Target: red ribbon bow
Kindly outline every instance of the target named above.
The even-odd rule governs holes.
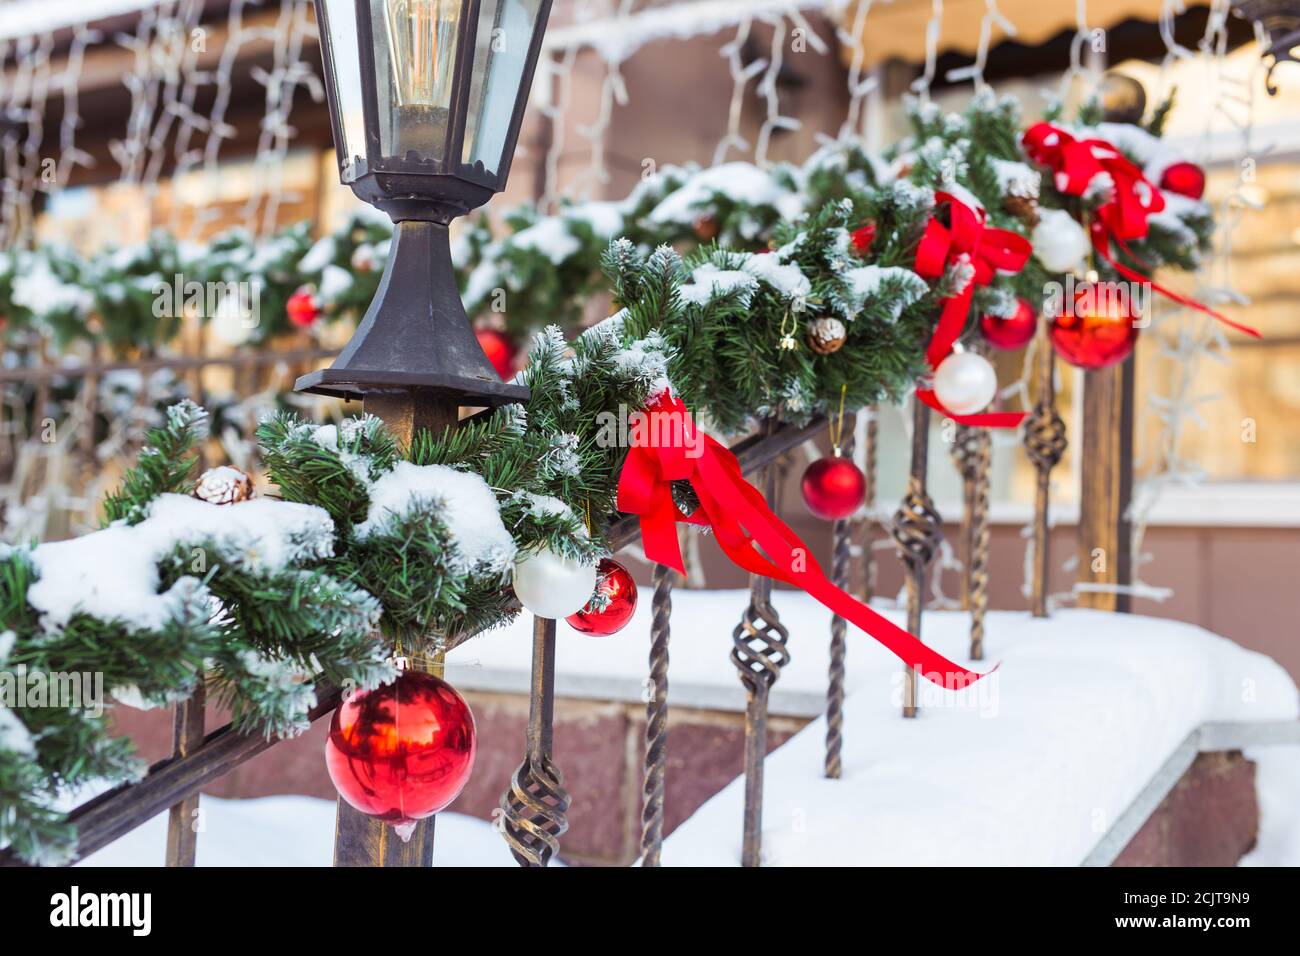
[[[1093,249],[1121,275],[1130,281],[1149,283],[1154,290],[1181,305],[1201,311],[1248,335],[1259,338],[1260,333],[1155,282],[1152,278],[1117,261],[1110,252],[1112,241],[1133,261],[1143,265],[1127,243],[1148,236],[1150,215],[1163,210],[1166,204],[1163,195],[1138,166],[1126,158],[1113,144],[1101,139],[1080,140],[1048,122],[1038,122],[1025,131],[1022,141],[1028,155],[1033,161],[1052,170],[1056,188],[1067,195],[1084,196],[1097,175],[1106,173],[1114,185],[1105,202],[1097,208],[1089,227]]]
[[[653,446],[635,445],[630,450],[620,475],[617,504],[621,512],[639,515],[644,552],[648,560],[685,572],[675,528],[677,522],[711,526],[722,550],[742,569],[799,587],[836,614],[860,628],[925,677],[945,689],[960,690],[983,676],[954,664],[916,638],[835,586],[820,568],[805,544],[773,513],[760,493],[743,478],[738,460],[726,447],[696,430],[689,412],[681,401],[664,390],[646,408],[652,427],[647,431],[659,440]],[[676,480],[689,481],[701,505],[692,516],[683,515],[672,499],[671,483]]]
[[[945,300],[938,324],[927,349],[927,360],[934,370],[949,355],[965,327],[975,289],[990,284],[997,271],[1018,272],[1028,260],[1032,247],[1026,238],[1010,231],[986,227],[984,210],[973,210],[949,192],[936,192],[936,212],[946,204],[949,208],[949,225],[945,226],[936,215],[929,220],[917,249],[914,271],[926,278],[940,278],[949,264],[968,261],[973,270],[972,278],[961,291]],[[920,400],[961,424],[986,427],[1015,428],[1027,417],[1025,412],[987,413],[972,415],[958,415],[946,410],[931,389],[918,389],[917,395]]]

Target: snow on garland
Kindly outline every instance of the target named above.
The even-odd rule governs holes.
[[[258,427],[262,453],[280,495],[219,505],[192,497],[196,446],[206,432],[206,415],[189,402],[171,409],[117,492],[106,500],[107,527],[71,541],[0,550],[0,665],[8,672],[55,674],[94,672],[114,694],[148,706],[184,699],[201,679],[218,691],[242,729],[286,736],[304,730],[317,679],[368,688],[392,677],[391,642],[415,652],[453,633],[474,633],[507,622],[516,612],[505,580],[516,555],[544,548],[589,562],[605,555],[601,523],[614,513],[615,482],[624,449],[595,442],[600,415],[643,405],[651,388],[663,385],[670,358],[662,335],[637,336],[613,319],[567,344],[556,329],[538,335],[522,380],[533,392],[528,407],[506,406],[444,435],[422,432],[404,449],[373,415],[318,427],[281,414]],[[75,849],[75,833],[54,805],[58,794],[81,783],[132,780],[143,771],[127,741],[108,736],[104,722],[84,707],[23,707],[0,680],[0,847],[30,862],[64,862]],[[231,483],[225,468],[199,482],[206,489]],[[567,382],[567,400],[554,385]]]
[[[172,620],[206,612],[211,597],[198,577],[180,576],[166,591],[160,592],[159,565],[177,550],[206,549],[205,561],[219,562],[255,577],[272,577],[289,569],[333,556],[333,527],[328,514],[320,508],[261,499],[219,506],[189,496],[167,493],[150,503],[147,518],[136,525],[118,522],[105,529],[71,540],[39,545],[28,554],[38,578],[27,591],[27,603],[40,614],[41,625],[47,635],[63,630],[74,615],[86,615],[108,625],[118,623],[131,630],[158,630]]]

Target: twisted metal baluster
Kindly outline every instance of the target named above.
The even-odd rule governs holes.
[[[960,543],[962,564],[961,581],[961,605],[963,610],[970,610],[971,562],[973,547],[973,517],[980,429],[965,425],[957,425],[952,446],[950,451],[953,462],[961,477],[963,490],[963,508]]]
[[[645,759],[643,789],[641,850],[643,867],[657,867],[661,865],[664,807],[664,785],[668,712],[668,676],[671,596],[675,571],[657,563],[653,570],[654,591],[652,609],[649,691],[645,737]]]
[[[745,776],[742,865],[755,868],[761,861],[761,828],[764,762],[766,751],[768,694],[790,657],[786,646],[789,633],[770,604],[772,579],[757,575],[750,575],[750,602],[739,625],[733,631],[733,647],[730,657],[747,694],[744,758]],[[759,485],[770,507],[775,511],[778,467],[770,463],[760,471]],[[775,429],[774,420],[766,424],[767,435]]]
[[[847,620],[837,615],[832,618],[826,713],[827,725],[824,776],[837,780],[841,775],[841,763],[846,643]],[[833,551],[831,575],[832,583],[845,590],[849,587],[851,572],[851,548],[852,526],[850,519],[835,520],[833,527]],[[856,416],[846,416],[842,430],[841,453],[850,459],[853,453]]]
[[[1031,415],[1026,424],[1023,441],[1028,455],[1036,470],[1036,494],[1033,530],[1034,564],[1032,570],[1032,612],[1035,617],[1047,617],[1047,597],[1050,562],[1049,523],[1049,499],[1051,470],[1060,462],[1068,446],[1065,423],[1055,409],[1054,353],[1045,329],[1037,344],[1039,350],[1038,395]]]
[[[973,660],[982,660],[984,656],[985,617],[988,605],[988,587],[989,553],[991,535],[989,519],[990,493],[990,473],[992,438],[988,429],[977,429],[976,456],[973,478],[973,493],[970,509],[970,527],[969,550],[967,562],[969,575],[969,608],[971,613],[970,656]]]
[[[867,416],[865,431],[864,452],[864,470],[865,484],[864,505],[867,513],[861,520],[861,562],[862,584],[861,598],[864,603],[870,603],[874,595],[875,574],[876,568],[874,557],[873,541],[874,533],[872,513],[875,508],[877,471],[878,411],[875,406],[864,412]]]
[[[921,620],[929,569],[942,540],[941,520],[926,489],[928,458],[929,407],[913,398],[913,428],[910,471],[907,492],[894,518],[893,536],[907,571],[907,628],[914,636],[921,637]],[[915,671],[909,666],[905,673],[902,714],[906,718],[915,717],[917,712],[917,687]]]
[[[556,621],[537,617],[535,621],[529,722],[525,758],[512,776],[511,784],[502,797],[503,833],[513,856],[521,866],[544,867],[559,848],[559,838],[568,828],[566,813],[571,799],[563,787],[563,779],[551,756],[553,740],[554,678]]]

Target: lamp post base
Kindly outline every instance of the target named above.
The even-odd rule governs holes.
[[[451,261],[448,226],[438,222],[404,221],[396,224],[391,253],[378,292],[350,341],[330,368],[313,371],[298,379],[294,390],[359,400],[374,392],[412,391],[465,406],[489,407],[528,400],[527,386],[501,380],[477,342],[459,295]]]

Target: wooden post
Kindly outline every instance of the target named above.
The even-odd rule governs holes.
[[[1096,585],[1125,587],[1132,583],[1131,525],[1128,513],[1131,500],[1134,402],[1134,364],[1132,356],[1120,365],[1087,373],[1085,379],[1082,436],[1082,467],[1078,537],[1079,584],[1078,607],[1126,611],[1130,610],[1130,596],[1113,590],[1092,590]]]
[[[340,797],[337,802],[334,867],[428,867],[432,865],[434,838],[434,817],[419,821],[408,842],[403,842],[390,825],[355,810]],[[437,433],[458,423],[459,404],[424,392],[408,390],[367,393],[364,402],[364,410],[380,417],[402,446],[408,446],[418,431],[427,430]]]
[[[164,864],[168,867],[194,867],[196,858],[200,793],[196,792],[171,807],[170,811]],[[191,754],[203,743],[205,735],[205,688],[201,674],[194,692],[188,700],[176,705],[174,713],[174,736],[172,756],[181,759]]]

